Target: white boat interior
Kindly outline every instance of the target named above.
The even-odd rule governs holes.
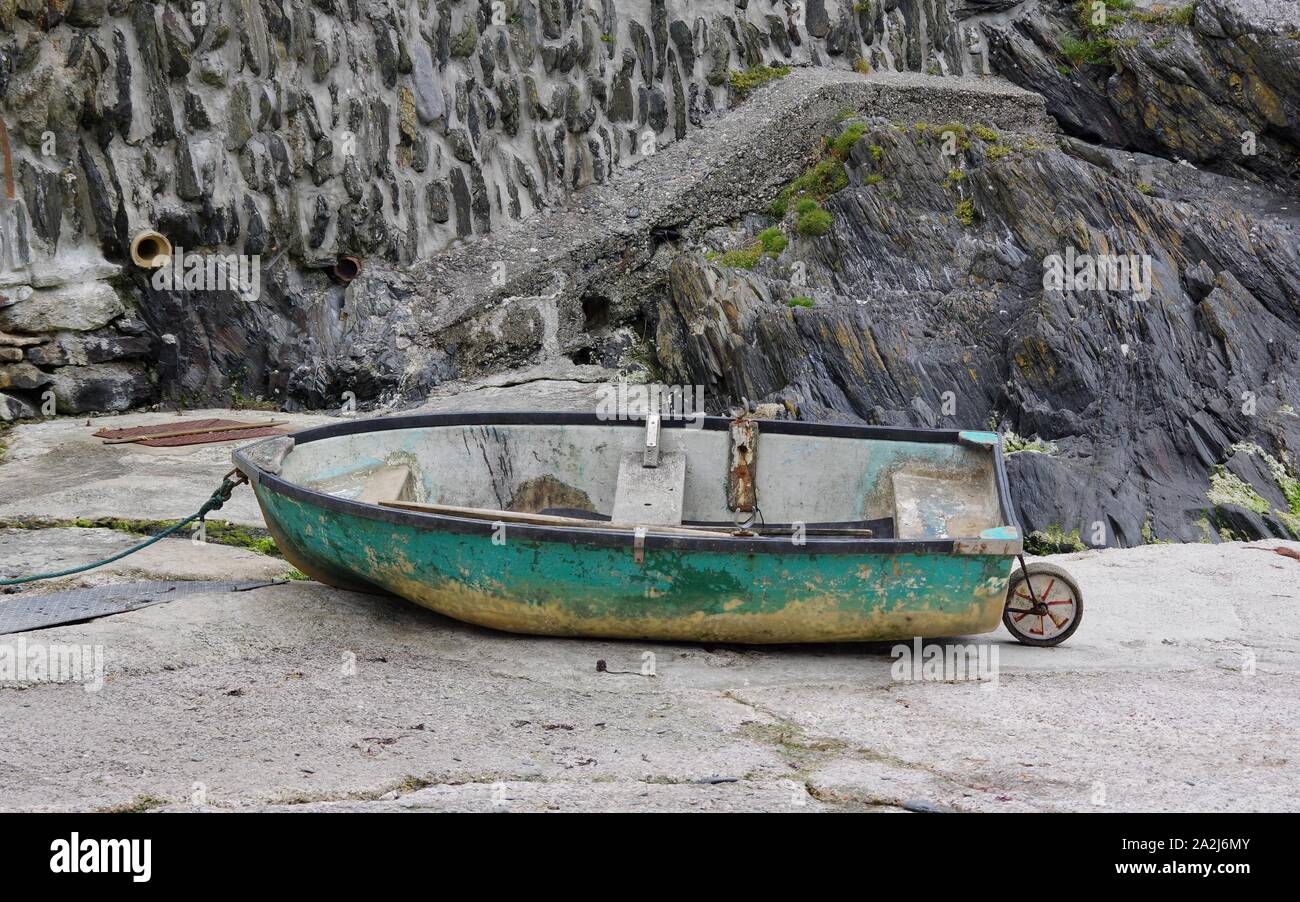
[[[1005,525],[995,469],[996,446],[947,438],[932,441],[818,434],[797,424],[754,422],[739,430],[720,420],[721,427],[648,429],[644,423],[510,423],[389,428],[336,435],[296,445],[280,462],[280,479],[338,497],[373,503],[391,502],[637,524],[732,525],[750,514],[758,524],[825,524],[859,528],[877,538],[920,539],[976,537],[983,531]]]

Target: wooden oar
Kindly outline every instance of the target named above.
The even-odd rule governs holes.
[[[820,527],[808,526],[803,531],[804,536],[825,537],[833,536],[867,538],[872,538],[876,535],[873,530],[860,528]],[[750,529],[764,536],[772,537],[779,536],[794,536],[794,530],[787,527],[774,528],[759,526],[751,526]]]
[[[286,425],[288,421],[273,421],[262,423],[254,423],[175,430],[158,433],[144,434],[129,437],[111,438],[104,439],[103,444],[110,444],[131,443],[156,439],[197,435],[212,433],[227,432]]]
[[[381,506],[406,510],[483,520],[535,525],[550,525],[584,529],[597,529],[631,531],[642,526],[649,531],[692,536],[733,537],[730,533],[715,531],[700,527],[612,523],[613,522],[532,513],[397,501],[378,501]]]

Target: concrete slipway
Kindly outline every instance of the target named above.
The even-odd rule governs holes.
[[[1086,620],[1077,635],[1057,649],[1022,648],[1001,631],[971,641],[996,644],[1001,670],[995,687],[973,682],[900,682],[892,679],[890,645],[753,648],[532,638],[493,633],[448,620],[398,600],[352,594],[297,580],[242,593],[206,593],[101,620],[0,638],[1,643],[102,645],[107,681],[98,693],[73,683],[2,684],[0,710],[8,739],[0,767],[0,810],[162,809],[629,810],[1296,810],[1300,797],[1300,562],[1267,551],[1281,542],[1092,551],[1059,557],[1086,592]],[[107,420],[62,419],[20,426],[4,435],[9,449],[0,468],[0,520],[49,528],[0,528],[0,577],[70,565],[105,556],[137,540],[122,532],[52,525],[83,517],[172,518],[195,511],[229,468],[229,445],[160,449],[99,445],[93,428],[170,420],[170,414],[141,414]],[[170,539],[110,567],[27,591],[150,579],[274,579],[288,572],[282,560],[241,548]],[[255,527],[261,522],[250,492],[244,487],[218,516]],[[278,414],[298,428],[324,418]]]

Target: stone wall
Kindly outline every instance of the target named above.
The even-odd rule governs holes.
[[[238,393],[285,398],[293,371],[319,354],[344,306],[343,292],[322,273],[344,254],[382,265],[404,266],[566,199],[574,191],[683,136],[736,99],[730,73],[768,64],[959,73],[983,68],[943,0],[779,0],[586,0],[182,0],[0,0],[0,114],[8,125],[5,158],[12,176],[0,204],[0,412],[26,412],[51,388],[60,410],[123,409],[162,394],[184,400]],[[132,235],[154,228],[187,252],[259,255],[264,278],[254,296],[223,290],[161,290],[128,261]]]

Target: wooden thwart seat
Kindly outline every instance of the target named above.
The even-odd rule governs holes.
[[[544,514],[400,501],[380,501],[380,506],[405,510],[466,518],[470,519],[543,526],[559,526],[582,529],[614,530],[631,532],[644,525],[652,532],[697,536],[730,537],[728,532],[692,526],[651,525],[594,520]]]

